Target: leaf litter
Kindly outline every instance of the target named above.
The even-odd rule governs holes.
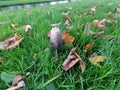
[[[66,71],[70,69],[72,67],[78,62],[80,63],[80,66],[83,74],[84,70],[85,72],[86,66],[79,55],[76,53],[76,48],[72,48],[72,49],[69,54],[67,58],[62,65],[62,69]]]
[[[4,40],[5,41],[0,42],[0,49],[6,49],[10,50],[16,47],[16,46],[20,46],[19,45],[23,39],[21,36],[16,33],[12,36],[10,36]]]

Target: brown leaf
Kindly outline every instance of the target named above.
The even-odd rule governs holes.
[[[12,81],[12,86],[6,90],[18,90],[22,87],[26,86],[24,81],[25,79],[25,77],[20,75],[16,75],[14,78],[13,83]]]
[[[107,19],[103,19],[101,20],[94,20],[93,23],[95,26],[102,29],[106,29],[107,27],[106,28]]]
[[[0,42],[0,49],[12,49],[19,45],[19,44],[22,40],[23,39],[20,35],[16,34],[12,35],[14,36],[10,36],[7,38],[2,42]]]
[[[113,18],[112,13],[113,12],[110,12],[106,15],[110,18]]]
[[[67,58],[62,65],[62,69],[66,71],[70,69],[72,67],[78,62],[80,63],[80,66],[82,70],[82,74],[86,68],[86,67],[80,56],[76,53],[76,48],[73,48],[70,52]]]
[[[73,41],[74,43],[75,38],[73,36],[69,35],[68,31],[67,30],[62,33],[62,37],[65,43],[69,45],[72,45]]]
[[[24,81],[20,81],[17,86],[13,86],[5,90],[20,90],[20,88],[26,86]]]
[[[88,15],[94,15],[96,11],[96,7],[92,7],[94,8],[90,8],[87,12],[85,12],[79,16],[82,17]]]
[[[91,25],[88,23],[86,23],[84,32],[88,35],[87,36],[91,35],[92,33],[92,31],[90,29]]]
[[[24,81],[25,79],[25,77],[20,75],[16,75],[14,78],[13,83],[12,81],[12,86],[17,86],[17,85],[20,81]]]
[[[25,32],[27,32],[31,29],[32,29],[31,25],[23,25],[22,28]]]
[[[68,25],[72,22],[71,21],[70,17],[66,16],[65,15],[65,19],[66,23],[64,24]]]
[[[95,45],[90,43],[86,45],[86,49],[89,50],[91,50],[93,47]]]

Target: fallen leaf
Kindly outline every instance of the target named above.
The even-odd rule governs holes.
[[[95,26],[102,29],[106,29],[107,27],[106,28],[107,19],[103,19],[101,20],[94,20],[93,23]]]
[[[20,81],[17,86],[13,86],[5,90],[20,90],[20,88],[26,86],[24,81]]]
[[[23,25],[22,28],[25,32],[27,32],[31,29],[32,29],[31,25]]]
[[[92,32],[90,28],[92,26],[88,23],[86,23],[84,32],[88,35],[87,36],[94,34],[94,32]]]
[[[37,53],[34,53],[33,58],[35,61],[37,57]]]
[[[70,25],[71,21],[71,18],[68,16],[69,12],[69,11],[65,13],[64,12],[62,13],[65,18],[65,23],[66,25]]]
[[[48,32],[47,37],[50,38],[50,32]]]
[[[110,12],[106,15],[110,18],[113,18],[112,13],[113,12]]]
[[[70,69],[72,67],[78,62],[80,63],[80,66],[83,74],[84,70],[85,72],[86,66],[79,55],[76,53],[76,48],[73,48],[70,52],[67,58],[62,65],[62,69],[66,71]]]
[[[70,17],[66,16],[65,17],[65,23],[66,25],[70,25],[71,21]]]
[[[92,7],[94,8],[90,8],[89,11],[88,9],[89,13],[94,14],[96,11],[96,7]]]
[[[25,79],[25,77],[20,75],[16,75],[13,80],[12,85],[13,86],[17,86],[17,85],[20,81],[24,81]]]
[[[100,31],[102,32],[93,33],[94,38],[102,36],[104,33],[104,31]]]
[[[94,8],[90,8],[87,12],[85,12],[79,16],[82,17],[88,15],[94,15],[96,11],[96,7],[92,7]]]
[[[14,27],[14,30],[17,26],[17,24],[12,24],[13,25],[11,25],[13,29]]]
[[[86,45],[86,50],[91,50],[93,47],[95,45],[90,43]]]
[[[96,66],[100,67],[102,66],[98,63],[103,62],[104,62],[105,58],[104,56],[98,55],[95,53],[91,55],[88,59],[92,64]]]
[[[0,57],[0,63],[4,62],[2,61],[5,60],[4,58]]]
[[[75,38],[73,36],[69,35],[68,31],[67,30],[62,33],[62,37],[65,43],[69,45],[72,45],[73,41],[74,43]]]
[[[19,45],[20,43],[23,39],[21,36],[16,33],[12,36],[10,36],[4,40],[5,41],[0,42],[0,49],[12,49]]]
[[[13,80],[12,85],[11,87],[6,90],[18,90],[22,87],[26,86],[24,81],[25,79],[25,77],[20,75],[16,75]]]
[[[120,5],[118,5],[114,10],[113,12],[115,12],[120,13]]]
[[[8,23],[9,22],[0,22],[0,25],[4,25]]]

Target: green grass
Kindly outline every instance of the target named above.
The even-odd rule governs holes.
[[[31,14],[29,15],[26,14],[25,10],[21,9],[22,10],[4,11],[0,12],[0,22],[5,21],[9,23],[0,27],[0,41],[4,40],[7,37],[15,32],[17,32],[22,35],[24,39],[20,45],[20,46],[11,51],[6,50],[0,51],[0,56],[7,59],[1,64],[0,65],[0,73],[4,72],[17,74],[24,75],[28,72],[30,72],[30,75],[26,78],[25,83],[26,81],[26,87],[25,87],[20,90],[40,90],[41,86],[53,77],[59,74],[62,70],[61,66],[64,60],[65,60],[71,49],[71,47],[65,46],[63,48],[59,49],[59,61],[56,62],[54,56],[53,50],[49,48],[49,39],[47,38],[47,34],[50,30],[51,29],[50,24],[64,21],[64,18],[61,13],[67,11],[67,7],[71,7],[73,8],[71,12],[70,13],[70,17],[72,20],[72,25],[78,25],[78,23],[82,23],[84,25],[80,27],[76,27],[69,31],[70,35],[73,35],[75,38],[74,46],[77,46],[77,52],[81,57],[85,63],[87,67],[84,73],[82,74],[78,64],[77,64],[68,71],[67,72],[63,72],[61,76],[48,85],[43,89],[41,90],[98,90],[119,90],[120,88],[120,58],[118,59],[120,55],[120,21],[119,17],[114,19],[118,21],[118,25],[108,24],[107,27],[108,27],[105,31],[105,35],[112,35],[117,36],[118,39],[114,40],[110,40],[99,38],[94,39],[83,34],[84,30],[84,27],[86,23],[91,23],[93,20],[106,18],[107,20],[107,14],[108,12],[113,10],[116,6],[120,4],[120,0],[107,0],[103,1],[99,0],[84,0],[76,3],[74,3],[67,4],[52,6],[33,8],[30,8]],[[99,54],[107,57],[105,61],[101,65],[103,66],[100,68],[95,66],[91,64],[88,60],[88,56],[94,53],[95,51]],[[13,30],[11,27],[12,22],[18,24],[18,26],[21,26],[27,24],[31,24],[33,29],[30,32],[31,36],[30,36],[23,31],[22,30],[18,31]],[[85,16],[82,18],[74,18],[75,15],[79,15],[86,11],[90,8],[96,6],[97,6],[97,8],[96,15],[92,16],[91,15]],[[95,44],[93,49],[87,53],[83,52],[87,43],[91,43],[94,42]],[[0,78],[0,90],[4,90],[8,87],[6,83]],[[101,31],[101,30],[95,27],[96,26],[91,26],[92,31]],[[60,27],[60,28],[63,32],[65,30],[65,26],[63,23]],[[37,56],[36,59],[33,59],[33,55],[37,52]],[[114,4],[112,5],[108,5],[109,2]],[[49,10],[50,14],[47,14]],[[8,84],[11,85],[11,83]]]
[[[31,3],[43,2],[50,1],[54,1],[52,0],[2,0],[4,1],[0,1],[0,6],[6,6],[18,4],[22,4]]]

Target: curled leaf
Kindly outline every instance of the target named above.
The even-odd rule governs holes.
[[[27,32],[31,29],[32,29],[31,25],[26,25],[22,26],[22,29],[26,32]]]
[[[24,81],[25,79],[25,77],[20,75],[16,75],[14,78],[13,83],[12,81],[12,86],[17,86],[17,85],[20,81]]]
[[[88,15],[94,15],[96,11],[96,7],[92,7],[94,8],[90,8],[87,12],[85,12],[79,16],[82,17]]]
[[[113,12],[115,12],[120,13],[120,5],[118,5],[114,10]]]
[[[110,12],[106,15],[110,18],[113,18],[112,13],[113,12]]]
[[[107,19],[103,19],[101,20],[94,20],[93,23],[95,26],[102,29],[106,29],[107,27],[106,28]]]
[[[82,73],[85,71],[86,67],[80,56],[76,53],[76,48],[73,48],[70,52],[67,58],[62,65],[62,69],[66,71],[70,69],[72,67],[78,62],[80,63],[80,66],[82,70]]]
[[[20,43],[23,39],[21,36],[16,33],[12,36],[9,36],[8,38],[1,42],[0,43],[0,49],[12,49],[19,45]]]
[[[11,87],[6,90],[18,90],[22,87],[26,86],[24,81],[25,79],[25,77],[20,75],[16,75],[14,78],[14,79],[12,83],[12,87]]]

